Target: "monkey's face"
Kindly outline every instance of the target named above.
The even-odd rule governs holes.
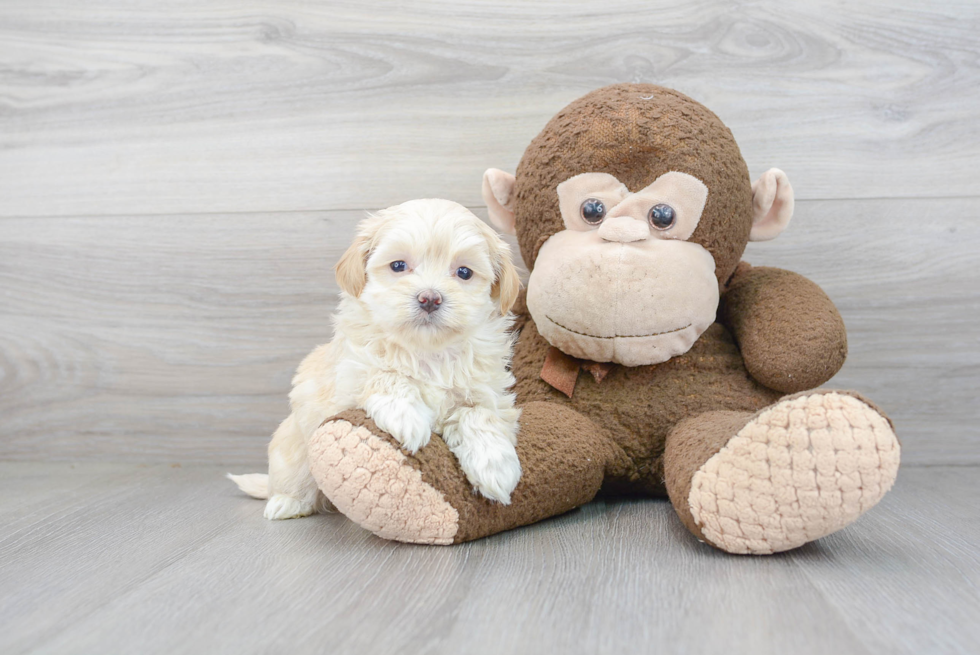
[[[630,366],[660,363],[687,351],[714,320],[719,297],[714,258],[702,245],[687,241],[698,225],[709,191],[699,179],[684,173],[670,171],[642,190],[632,193],[611,174],[587,173],[572,177],[557,187],[564,230],[550,237],[541,247],[528,283],[527,305],[540,333],[554,346],[575,357]]]
[[[515,175],[493,168],[485,172],[482,191],[492,222],[503,231],[516,236],[530,273],[526,303],[541,335],[554,346],[575,357],[635,366],[660,363],[687,351],[716,318],[720,287],[730,279],[749,240],[772,240],[789,222],[793,209],[793,191],[784,172],[773,168],[753,183],[731,131],[709,109],[677,91],[646,84],[618,84],[593,91],[562,109],[527,147]]]

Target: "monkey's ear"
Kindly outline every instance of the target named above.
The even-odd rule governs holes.
[[[516,235],[515,218],[513,207],[513,194],[515,182],[515,176],[498,169],[492,168],[485,171],[482,186],[482,197],[488,208],[489,217],[494,226],[503,233]]]
[[[792,218],[794,207],[794,192],[785,173],[781,169],[773,168],[764,173],[752,186],[753,220],[749,241],[766,241],[777,237],[787,226]]]

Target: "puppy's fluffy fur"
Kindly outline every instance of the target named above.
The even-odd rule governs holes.
[[[427,444],[433,431],[442,435],[475,489],[488,498],[507,504],[522,472],[515,448],[519,414],[509,389],[515,381],[508,368],[512,347],[509,312],[521,285],[506,244],[491,229],[462,206],[446,200],[414,200],[382,211],[361,222],[356,238],[335,268],[342,297],[334,321],[335,335],[331,343],[318,347],[300,364],[289,396],[292,412],[278,428],[269,446],[269,474],[229,475],[248,495],[269,499],[264,513],[267,519],[299,518],[330,507],[309,472],[307,440],[324,420],[344,410],[359,406],[412,454]]]

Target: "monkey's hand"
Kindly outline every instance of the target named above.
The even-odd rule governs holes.
[[[748,372],[761,384],[784,393],[793,393],[818,387],[828,381],[843,365],[847,352],[846,332],[842,318],[830,298],[813,282],[793,272],[767,267],[754,268],[742,263],[721,299],[719,320],[731,330],[740,349]]]

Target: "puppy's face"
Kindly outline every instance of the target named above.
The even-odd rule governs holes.
[[[426,348],[438,348],[474,331],[494,312],[507,313],[517,298],[519,280],[507,246],[490,228],[462,206],[446,200],[414,200],[379,212],[362,222],[355,242],[337,265],[337,277],[342,290],[358,299],[371,315],[375,326],[398,341]]]

